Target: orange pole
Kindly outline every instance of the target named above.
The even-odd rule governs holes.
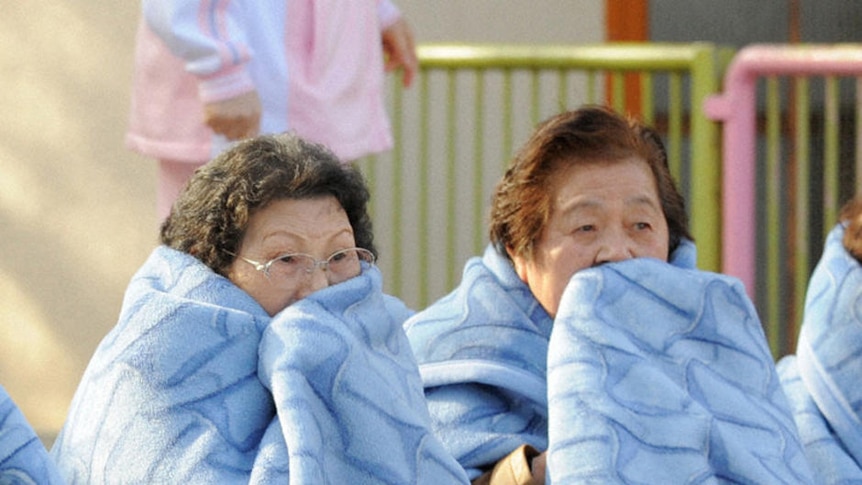
[[[606,16],[606,42],[643,42],[648,40],[649,34],[649,27],[648,0],[606,0],[605,4]],[[634,73],[625,75],[625,101],[624,106],[629,114],[636,116],[641,115],[641,95],[640,76]],[[611,86],[611,78],[606,78],[606,101],[611,106],[614,101]]]

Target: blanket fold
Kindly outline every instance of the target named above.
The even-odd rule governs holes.
[[[391,310],[399,302],[387,300],[381,291],[378,273],[374,277],[356,278],[313,294],[289,307],[275,317],[265,332],[261,343],[259,372],[264,385],[273,393],[283,438],[287,446],[290,483],[366,483],[412,484],[468,483],[464,471],[431,433],[421,381],[411,349],[401,326],[410,312],[403,305],[396,311]]]
[[[645,479],[652,483],[811,483],[810,472],[755,309],[738,281],[722,275],[674,267],[652,259],[636,259],[586,270],[574,275],[566,289],[555,321],[548,354],[549,422],[549,472],[553,483],[582,483],[592,480],[604,483],[640,483]]]
[[[845,228],[839,224],[828,235],[822,256],[810,278],[796,354],[782,358],[778,366],[781,379],[794,411],[794,416],[810,462],[818,480],[826,485],[862,481],[862,387],[859,383],[862,372],[862,267],[845,249],[842,243]]]
[[[155,251],[130,283],[118,324],[100,344],[77,390],[65,425],[51,453],[70,483],[406,483],[430,471],[458,476],[464,472],[430,435],[419,377],[399,324],[411,313],[400,301],[382,294],[379,270],[367,265],[360,276],[318,292],[271,318],[249,295],[190,256],[161,246]],[[404,458],[406,450],[417,450],[417,455]]]
[[[543,450],[547,445],[546,382],[546,359],[548,340],[553,322],[512,268],[509,262],[488,245],[482,258],[470,258],[464,269],[461,283],[456,290],[405,323],[405,329],[415,353],[425,387],[434,431],[473,478],[481,473],[481,468],[494,463],[522,444],[526,443]]]
[[[473,478],[523,444],[528,444],[541,451],[548,448],[547,361],[548,343],[554,322],[515,272],[510,261],[489,244],[482,257],[471,258],[465,266],[460,284],[454,291],[407,321],[405,328],[419,364],[435,432]],[[689,241],[684,241],[673,253],[671,263],[683,267],[694,267],[697,248]]]
[[[7,484],[60,485],[64,483],[55,464],[37,435],[21,411],[1,385],[0,388],[0,483]]]

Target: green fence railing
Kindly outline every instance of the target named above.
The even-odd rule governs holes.
[[[486,229],[490,195],[517,147],[522,144],[538,122],[558,112],[585,104],[609,104],[620,112],[632,112],[663,133],[672,169],[688,202],[692,232],[697,242],[699,267],[717,272],[720,267],[720,170],[716,125],[704,116],[701,108],[706,97],[716,92],[719,76],[718,50],[712,44],[609,44],[589,45],[420,45],[420,75],[412,88],[404,90],[395,81],[390,84],[392,120],[396,143],[392,152],[358,162],[372,189],[372,211],[386,290],[404,299],[409,305],[420,309],[456,286],[465,259],[480,254],[487,242]],[[626,98],[626,77],[637,76],[639,102]]]

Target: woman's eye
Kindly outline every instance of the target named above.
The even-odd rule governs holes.
[[[282,263],[291,265],[298,264],[299,262],[299,258],[298,258],[294,255],[287,255],[280,257],[278,261]]]
[[[635,223],[635,228],[638,230],[646,230],[650,228],[651,224],[647,222],[639,222]]]
[[[595,226],[590,224],[586,224],[588,225],[584,225],[577,227],[576,232],[591,232],[595,230]]]

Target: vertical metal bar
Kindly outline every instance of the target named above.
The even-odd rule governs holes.
[[[457,81],[455,69],[451,68],[447,72],[447,153],[446,208],[447,219],[445,223],[446,229],[446,265],[445,263],[446,289],[454,287],[456,270],[455,265],[457,259],[455,255],[457,210],[456,212],[457,184],[458,178],[456,174],[457,164],[457,114],[456,109],[457,97]]]
[[[722,225],[721,200],[721,169],[718,133],[718,129],[715,123],[707,118],[704,107],[707,98],[717,91],[716,66],[715,52],[712,47],[700,46],[689,67],[690,79],[690,105],[688,109],[690,120],[690,128],[689,185],[694,189],[689,191],[689,204],[691,216],[691,232],[697,242],[698,250],[698,265],[701,269],[717,272],[721,270],[721,229]]]
[[[513,104],[512,98],[513,94],[512,77],[512,69],[504,69],[503,90],[503,147],[504,147],[503,165],[504,169],[513,151]]]
[[[623,72],[615,71],[611,74],[612,78],[612,89],[613,109],[619,113],[625,113],[625,77]]]
[[[840,107],[838,81],[835,76],[826,76],[824,80],[825,95],[824,106],[824,188],[823,192],[824,196],[823,202],[824,212],[824,239],[828,232],[838,221],[839,197],[839,111]]]
[[[473,188],[473,253],[480,255],[484,239],[484,209],[485,205],[483,184],[484,166],[484,138],[485,82],[484,70],[477,70],[475,78],[475,88],[474,92],[475,108],[475,130],[473,138],[474,144],[473,161],[474,159]]]
[[[531,96],[531,114],[532,126],[535,126],[540,120],[541,113],[540,110],[540,98],[541,100],[540,91],[541,85],[539,73],[539,69],[532,69],[530,74]]]
[[[683,103],[681,74],[674,72],[669,74],[668,115],[668,141],[667,145],[668,157],[668,161],[672,174],[677,181],[681,181],[682,169],[682,121]]]
[[[404,143],[404,126],[403,119],[404,91],[400,84],[394,92],[394,111],[396,115],[396,121],[393,126],[393,132],[396,141],[393,150],[393,190],[392,195],[393,199],[392,216],[393,239],[391,251],[392,256],[391,267],[392,267],[391,284],[396,294],[403,294],[404,289],[403,272],[403,208],[403,187]],[[419,75],[423,83],[428,74],[427,70],[421,68]]]
[[[429,291],[427,278],[429,265],[429,244],[427,235],[429,234],[429,205],[430,151],[429,128],[431,115],[430,111],[429,80],[431,72],[423,76],[420,88],[420,136],[419,145],[419,195],[418,208],[419,216],[418,227],[419,231],[418,246],[418,269],[420,276],[418,283],[418,304],[420,308],[427,306],[429,297]]]
[[[374,221],[379,216],[383,217],[377,213],[379,209],[375,195],[378,176],[377,171],[377,166],[379,163],[379,155],[370,155],[354,163],[354,167],[358,168],[365,178],[371,196],[367,205],[369,214]],[[392,121],[393,133],[398,122],[394,118]],[[393,153],[396,147],[393,146]]]
[[[757,303],[755,270],[756,266],[756,230],[754,213],[756,205],[755,189],[756,185],[756,105],[757,101],[756,76],[748,75],[745,59],[738,56],[730,66],[725,81],[725,92],[719,96],[711,97],[705,107],[713,118],[723,120],[722,138],[721,195],[721,272],[742,280],[749,296]],[[699,217],[693,217],[694,223]]]
[[[654,87],[653,82],[653,75],[649,72],[643,72],[641,75],[641,110],[643,122],[647,125],[652,126],[655,124],[655,101],[653,91]]]
[[[810,259],[808,242],[810,235],[808,230],[810,213],[810,187],[811,171],[810,148],[810,99],[809,92],[810,86],[807,78],[800,77],[795,79],[794,90],[795,105],[796,109],[794,150],[797,163],[797,179],[795,195],[796,205],[796,219],[794,239],[795,253],[793,257],[795,261],[794,288],[794,300],[793,304],[797,318],[791,321],[794,337],[798,332],[798,325],[803,314],[805,297],[809,276]]]
[[[765,195],[766,211],[765,234],[767,242],[765,254],[767,291],[766,314],[763,319],[770,347],[775,358],[780,355],[780,344],[782,340],[780,320],[780,303],[781,287],[780,266],[781,222],[780,189],[781,185],[780,148],[781,111],[778,79],[772,75],[766,79],[766,133],[767,137]]]
[[[557,106],[557,111],[560,112],[566,111],[568,107],[569,78],[568,78],[566,69],[560,68],[557,73],[558,83]]]

